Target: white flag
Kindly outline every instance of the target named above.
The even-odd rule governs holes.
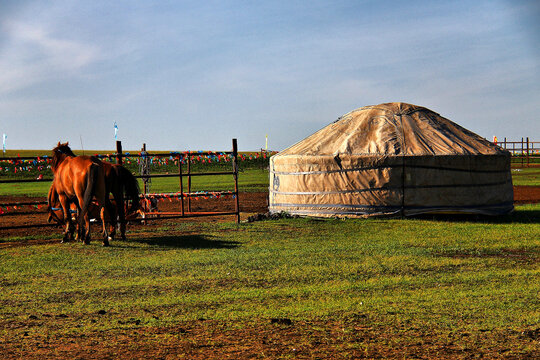
[[[115,140],[117,140],[118,127],[116,121],[114,123],[114,130],[115,136]]]

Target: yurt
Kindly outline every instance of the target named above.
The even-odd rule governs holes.
[[[510,153],[485,139],[426,108],[404,103],[386,103],[378,105],[363,107],[352,111],[310,136],[273,156],[270,160],[270,185],[269,208],[271,213],[286,212],[291,214],[322,217],[358,217],[376,215],[414,215],[424,213],[468,213],[492,215],[506,214],[513,210],[513,191],[510,168]]]

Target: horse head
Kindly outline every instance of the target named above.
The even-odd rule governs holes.
[[[68,145],[69,144],[68,142],[64,143],[58,142],[57,146],[52,150],[53,156],[52,162],[52,166],[53,172],[61,162],[67,157],[74,157],[76,156]]]

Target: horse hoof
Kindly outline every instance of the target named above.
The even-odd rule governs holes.
[[[90,240],[89,239],[85,239],[83,242],[84,245],[90,245]]]
[[[123,241],[126,241],[127,239],[125,235],[122,235],[121,238]]]
[[[107,247],[110,246],[109,241],[105,240],[104,242],[103,240],[103,247]]]

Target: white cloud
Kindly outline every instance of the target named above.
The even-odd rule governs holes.
[[[7,37],[0,56],[0,66],[3,70],[0,74],[0,93],[6,93],[24,88],[49,79],[68,76],[77,76],[85,67],[100,59],[100,49],[94,45],[65,39],[53,33],[46,24],[33,24],[25,22],[11,20],[4,23],[2,29]]]

